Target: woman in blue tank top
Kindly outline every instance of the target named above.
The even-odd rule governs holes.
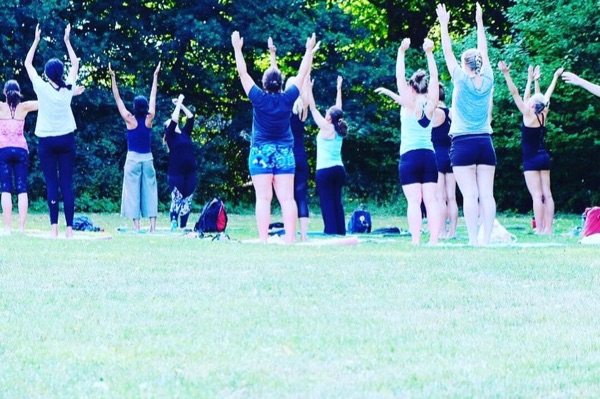
[[[158,212],[158,197],[156,176],[151,149],[152,125],[155,114],[158,75],[161,63],[159,62],[154,72],[150,100],[143,96],[136,96],[133,105],[133,113],[129,112],[120,96],[116,81],[115,73],[109,64],[109,71],[111,76],[112,90],[119,112],[126,124],[128,152],[124,168],[124,176],[121,212],[122,216],[133,220],[135,232],[140,230],[140,218],[146,217],[150,218],[150,232],[154,232],[156,228],[156,220]]]
[[[540,74],[533,74],[530,67],[524,98],[521,97],[510,75],[510,70],[504,61],[499,61],[498,66],[503,74],[512,97],[522,114],[522,122],[521,126],[522,136],[523,167],[526,184],[532,198],[534,217],[536,224],[535,233],[540,234],[551,234],[553,230],[554,203],[550,187],[550,157],[544,145],[546,130],[545,124],[549,109],[548,108],[549,102],[559,77],[563,73],[563,68],[556,69],[552,81],[545,94],[540,94],[538,80]],[[533,96],[529,97],[531,78],[536,80],[536,92]]]
[[[436,11],[440,24],[443,51],[445,60],[454,85],[452,104],[452,124],[450,130],[452,141],[450,156],[454,174],[463,197],[463,209],[470,245],[489,245],[496,212],[496,204],[493,193],[496,156],[491,137],[491,111],[494,81],[491,65],[489,60],[481,6],[477,2],[476,7],[477,39],[477,48],[466,50],[461,57],[461,64],[459,64],[452,50],[452,44],[448,29],[450,14],[442,4],[438,5]],[[480,208],[483,225],[483,237],[480,243],[478,240],[478,226]]]
[[[313,82],[309,80],[308,87],[309,106],[312,116],[319,128],[319,132],[316,139],[317,155],[315,180],[317,192],[319,196],[321,212],[324,225],[324,233],[334,235],[346,235],[345,216],[342,199],[342,190],[345,182],[346,174],[341,154],[343,139],[347,134],[348,127],[343,118],[341,91],[342,78],[338,76],[337,87],[336,104],[327,110],[324,118],[317,109],[312,90]]]
[[[294,196],[294,178],[295,164],[293,152],[294,141],[290,126],[290,120],[293,104],[299,95],[311,66],[314,52],[318,47],[314,34],[306,42],[306,50],[299,69],[296,81],[288,90],[282,91],[283,76],[277,67],[269,67],[263,75],[263,91],[258,87],[248,72],[242,51],[243,41],[238,31],[234,31],[231,38],[236,62],[236,67],[244,90],[253,105],[253,117],[252,140],[248,163],[256,197],[255,212],[260,242],[268,242],[268,235],[271,213],[271,202],[274,189],[282,210],[286,244],[295,242],[297,211]]]
[[[396,69],[396,77],[399,95],[383,88],[375,89],[378,93],[388,95],[401,105],[401,135],[399,173],[403,191],[407,201],[407,217],[413,245],[420,245],[420,240],[422,223],[421,202],[425,204],[429,228],[430,237],[429,244],[438,244],[441,221],[441,212],[437,196],[437,182],[438,176],[434,149],[431,139],[432,121],[437,104],[439,95],[438,71],[433,54],[434,43],[426,38],[422,46],[427,58],[430,77],[428,79],[425,70],[417,70],[407,83],[405,67],[405,53],[410,45],[410,39],[404,39],[398,50]]]

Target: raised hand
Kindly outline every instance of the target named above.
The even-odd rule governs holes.
[[[509,67],[505,62],[506,61],[499,61],[498,63],[498,67],[500,71],[504,73],[506,72],[510,72],[510,68]]]
[[[433,51],[434,47],[434,45],[433,41],[426,37],[423,43],[423,50],[427,53],[429,53]]]
[[[161,66],[161,63],[160,60],[154,72],[154,76],[157,76],[160,70]]]
[[[554,76],[555,79],[559,77],[563,74],[564,71],[564,67],[561,67],[559,68],[555,71]]]
[[[306,43],[306,50],[313,52],[316,46],[316,36],[314,32],[311,37],[307,38]]]
[[[537,64],[533,72],[533,79],[535,80],[539,80],[541,75],[540,68],[539,64],[538,66]]]
[[[269,37],[268,40],[268,48],[271,54],[276,53],[276,48],[273,43],[273,41],[271,37]]]
[[[436,13],[438,17],[439,22],[442,24],[448,24],[450,20],[450,14],[446,9],[445,5],[443,4],[438,4],[436,8]]]
[[[180,94],[177,99],[177,101],[179,104],[183,104],[183,101],[185,97],[183,94]]]
[[[71,27],[70,23],[66,25],[65,29],[64,40],[65,42],[69,42],[70,38],[70,35]]]
[[[481,6],[478,1],[476,4],[476,23],[479,24],[483,24],[483,19],[482,15],[483,15]]]
[[[338,90],[341,89],[343,80],[342,76],[338,75],[337,80],[337,88]]]
[[[562,78],[564,82],[580,86],[582,82],[582,79],[577,75],[571,72],[563,72],[562,74]]]
[[[529,65],[528,68],[528,80],[533,80],[534,69],[532,65]]]
[[[231,39],[234,49],[239,49],[241,50],[243,46],[243,39],[240,35],[238,31],[234,31],[232,34]]]
[[[34,40],[37,42],[39,42],[41,37],[41,30],[39,24],[39,22],[36,26]]]
[[[108,69],[109,73],[111,76],[111,77],[115,77],[115,73],[112,69],[111,67],[111,63],[109,61],[108,65]]]
[[[399,52],[400,52],[404,53],[410,46],[410,39],[408,38],[404,38],[401,43],[400,47],[399,48]]]

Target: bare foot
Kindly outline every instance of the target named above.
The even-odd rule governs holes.
[[[73,233],[72,226],[71,228],[70,226],[66,228],[66,230],[65,234],[66,238],[71,238],[73,237]]]

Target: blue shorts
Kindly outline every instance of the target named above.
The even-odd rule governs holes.
[[[524,171],[535,171],[550,170],[550,165],[551,163],[549,154],[545,151],[541,151],[536,155],[523,160],[523,167]]]
[[[453,173],[449,153],[450,147],[446,146],[435,146],[435,151],[437,167],[438,172],[444,174]]]
[[[454,167],[477,165],[487,165],[496,166],[496,156],[492,141],[490,134],[470,134],[453,137],[450,152],[451,165]]]
[[[284,174],[295,174],[295,160],[293,150],[291,146],[283,146],[271,144],[263,144],[265,145],[251,147],[248,162],[250,174],[252,176],[260,174],[271,174],[275,175]]]
[[[437,183],[438,174],[435,155],[434,151],[425,149],[420,149],[418,150],[411,150],[401,155],[399,166],[399,173],[402,186],[403,185],[418,183]]]
[[[5,147],[0,149],[0,170],[1,192],[13,193],[13,176],[15,181],[16,191],[17,194],[27,193],[28,185],[29,159],[29,154],[27,150],[19,147]]]

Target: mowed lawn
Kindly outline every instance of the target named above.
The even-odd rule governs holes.
[[[230,215],[230,241],[188,239],[176,234],[123,234],[115,230],[130,223],[114,215],[90,215],[112,240],[53,240],[16,234],[0,238],[0,398],[280,398],[284,397],[403,398],[600,398],[600,247],[582,245],[568,233],[581,222],[574,216],[559,217],[553,237],[540,237],[530,234],[530,219],[523,216],[499,218],[518,238],[518,245],[477,248],[464,247],[465,238],[437,247],[411,247],[409,238],[361,237],[358,246],[263,245],[240,242],[255,237],[253,216]],[[31,233],[49,234],[46,215],[30,217]],[[404,218],[374,217],[375,227],[392,226],[407,227]],[[317,216],[311,223],[312,230],[323,228]],[[167,226],[167,217],[159,217],[159,226]],[[461,218],[459,235],[467,235]]]

